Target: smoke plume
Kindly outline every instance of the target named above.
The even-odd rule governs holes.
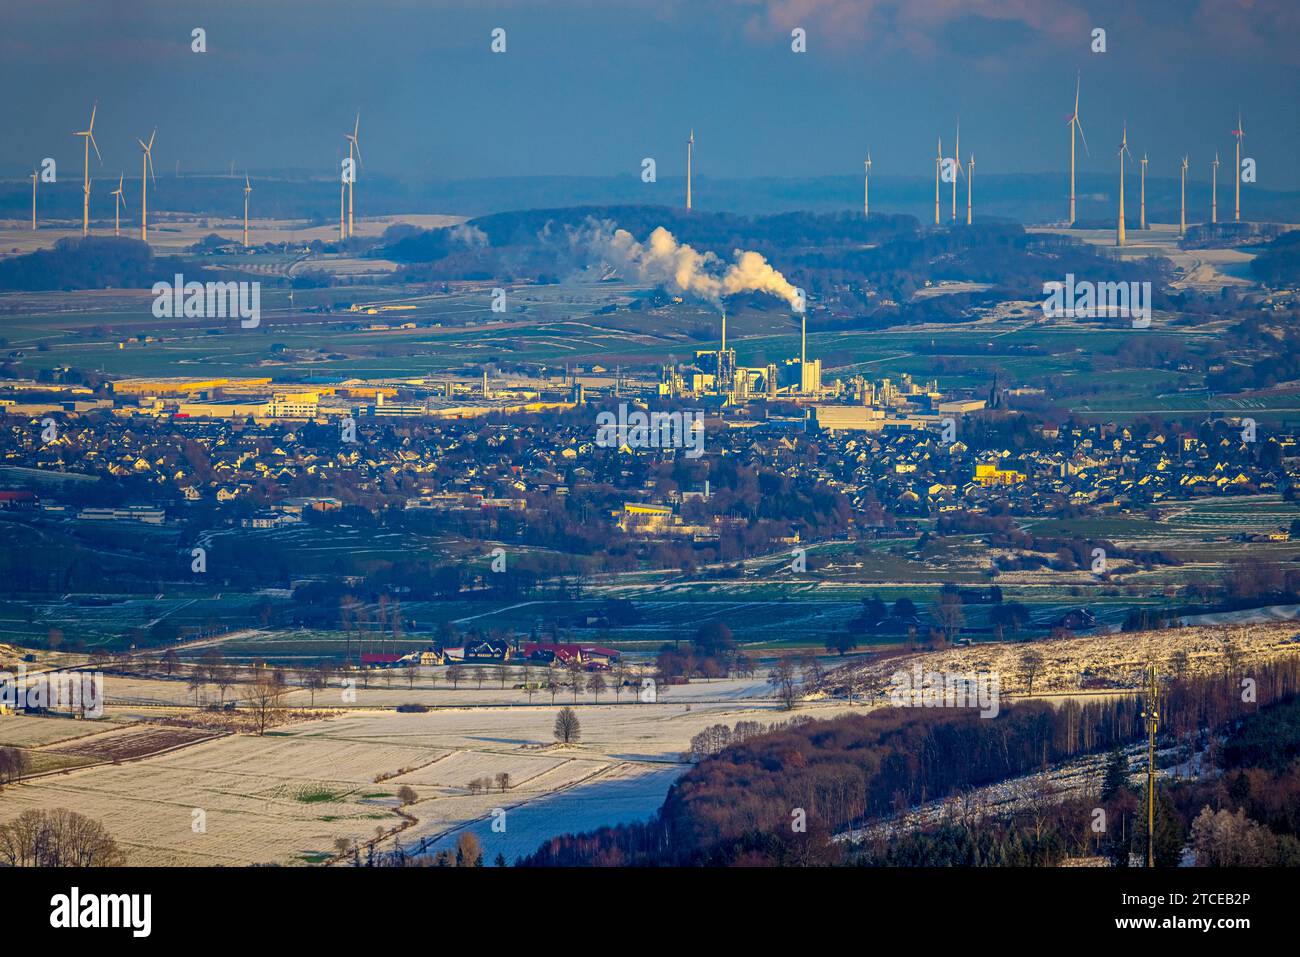
[[[632,234],[622,229],[611,229],[611,224],[594,224],[573,236],[573,240],[587,247],[594,257],[609,262],[630,278],[659,285],[719,306],[723,297],[749,292],[762,292],[784,300],[794,308],[798,300],[796,289],[756,251],[734,250],[731,264],[710,252],[701,252],[677,240],[667,229],[658,226],[644,243],[638,242]]]

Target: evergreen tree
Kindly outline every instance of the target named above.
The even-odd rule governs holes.
[[[1128,761],[1121,745],[1117,744],[1109,753],[1105,768],[1105,774],[1101,791],[1101,801],[1106,802],[1111,800],[1121,791],[1128,787]]]
[[[1171,798],[1165,789],[1157,786],[1154,819],[1154,866],[1159,867],[1175,867],[1179,865],[1183,848],[1186,843],[1183,822]],[[1137,850],[1145,861],[1147,841],[1145,794],[1135,836]]]

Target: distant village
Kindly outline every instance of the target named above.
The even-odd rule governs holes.
[[[973,413],[994,417],[1026,390],[991,388],[983,395],[944,392],[937,382],[856,377],[823,389],[819,364],[803,363],[791,397],[783,398],[773,377],[769,397],[751,394],[725,352],[702,354],[723,369],[723,380],[698,374],[688,383],[677,369],[642,378],[597,367],[551,375],[470,376],[280,385],[269,378],[180,378],[119,380],[97,393],[84,386],[10,380],[0,384],[0,467],[0,509],[30,508],[83,521],[164,524],[195,504],[235,507],[230,520],[250,529],[272,528],[358,504],[374,512],[391,507],[453,516],[529,516],[587,488],[620,495],[598,519],[630,538],[708,542],[745,525],[745,515],[710,507],[719,481],[687,466],[679,448],[600,448],[593,423],[597,406],[621,401],[639,409],[684,402],[704,411],[705,453],[845,498],[858,530],[878,529],[906,518],[998,508],[1033,515],[1067,507],[1133,512],[1169,501],[1220,495],[1290,492],[1297,448],[1294,434],[1250,434],[1249,419],[1207,420],[1196,433],[1095,422],[1037,423],[1015,448],[978,442],[965,421]],[[84,500],[78,482],[33,482],[49,473],[128,480],[134,501],[109,505]],[[779,540],[792,543],[808,535],[792,518]]]

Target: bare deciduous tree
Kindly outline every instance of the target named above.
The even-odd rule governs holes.
[[[1034,679],[1043,667],[1044,661],[1043,654],[1031,648],[1024,651],[1020,657],[1020,661],[1027,685],[1027,693],[1032,696]]]
[[[10,747],[1,747],[0,752],[0,785],[11,783],[21,778],[30,769],[30,760],[26,752],[18,748]]]
[[[273,676],[262,671],[255,674],[248,688],[247,696],[259,737],[263,735],[272,717],[279,708],[285,691],[284,686],[274,680]]]
[[[554,735],[557,741],[567,745],[579,741],[581,732],[579,720],[576,712],[570,707],[565,706],[557,715],[554,727]]]
[[[788,656],[781,656],[770,672],[767,681],[786,710],[793,710],[798,698],[797,683],[794,666]]]
[[[9,866],[71,867],[98,867],[119,866],[124,863],[124,855],[100,822],[63,808],[26,810],[12,821],[0,826],[0,861]]]
[[[224,696],[237,681],[237,670],[234,666],[221,664],[216,666],[210,673],[211,680],[218,687],[220,695],[220,703],[224,706]]]

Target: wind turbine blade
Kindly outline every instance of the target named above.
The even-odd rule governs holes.
[[[92,114],[88,128],[88,132],[93,130],[94,121],[97,110],[97,102],[92,105]]]
[[[102,156],[99,151],[95,140],[92,133],[88,133],[89,140],[91,144],[94,148],[96,155],[102,165]]]
[[[152,181],[156,184],[156,175],[154,171],[154,167],[152,161],[152,155],[150,150],[146,155],[147,163]]]
[[[149,149],[151,149],[155,139],[156,135],[156,127],[151,134],[150,140],[148,146]]]
[[[364,166],[362,159],[361,152],[359,144],[359,140],[354,137],[353,142],[356,149],[359,168]]]
[[[1081,123],[1076,115],[1074,121],[1077,128],[1085,149],[1085,154],[1090,156],[1090,153]]]

